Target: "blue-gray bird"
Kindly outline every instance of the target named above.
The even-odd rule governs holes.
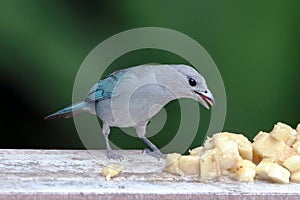
[[[183,98],[190,98],[200,102],[205,108],[209,109],[209,105],[213,106],[215,102],[214,98],[211,92],[208,88],[205,79],[193,68],[189,66],[181,64],[171,65],[147,64],[115,71],[95,84],[90,90],[85,100],[81,102],[65,108],[55,113],[45,117],[45,119],[60,118],[68,118],[80,112],[84,111],[92,114],[96,114],[103,122],[103,127],[102,127],[106,145],[107,157],[117,159],[123,158],[119,155],[113,153],[109,143],[109,139],[110,127],[134,127],[139,138],[147,144],[151,151],[150,154],[156,157],[163,157],[163,155],[153,143],[145,137],[146,131],[146,127],[151,118],[159,112],[161,108],[174,99]]]

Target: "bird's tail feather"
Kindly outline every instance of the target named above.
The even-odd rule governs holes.
[[[86,102],[81,102],[76,104],[75,104],[58,111],[50,115],[45,117],[44,119],[48,119],[61,118],[69,118],[73,116],[73,115],[78,113],[82,111],[86,106]]]

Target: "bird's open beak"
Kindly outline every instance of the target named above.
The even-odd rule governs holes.
[[[198,98],[199,101],[205,108],[210,109],[209,105],[212,106],[216,105],[215,104],[215,101],[213,96],[211,92],[208,89],[206,92],[202,92],[194,91],[200,98]]]

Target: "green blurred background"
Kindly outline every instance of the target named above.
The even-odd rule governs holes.
[[[78,69],[89,52],[102,41],[115,34],[132,28],[152,26],[169,28],[182,32],[199,42],[208,52],[216,63],[223,78],[227,94],[227,113],[224,130],[246,134],[250,139],[260,130],[270,131],[275,122],[282,121],[294,127],[300,122],[299,104],[300,100],[299,82],[300,68],[300,1],[184,1],[169,0],[161,1],[156,0],[142,1],[138,0],[118,1],[89,1],[43,0],[0,0],[0,86],[1,90],[0,117],[1,133],[0,148],[83,148],[72,119],[44,121],[43,117],[71,103],[73,83]],[[107,73],[116,69],[146,63],[181,63],[186,61],[171,53],[150,49],[136,51],[122,56],[112,64]],[[152,141],[161,147],[173,138],[172,133],[176,132],[176,123],[179,119],[180,110],[176,101],[167,106],[167,110],[171,117],[162,132],[152,137]],[[140,141],[127,135],[120,135],[120,130],[114,128],[111,137],[112,141],[125,148],[141,148],[145,147]],[[201,107],[201,117],[204,121],[191,147],[198,146],[202,143],[210,113]]]

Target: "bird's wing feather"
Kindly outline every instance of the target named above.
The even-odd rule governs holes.
[[[92,87],[89,92],[87,96],[86,101],[90,102],[102,100],[110,98],[115,87],[118,82],[121,78],[125,71],[126,70],[120,70],[113,73],[101,80]]]

